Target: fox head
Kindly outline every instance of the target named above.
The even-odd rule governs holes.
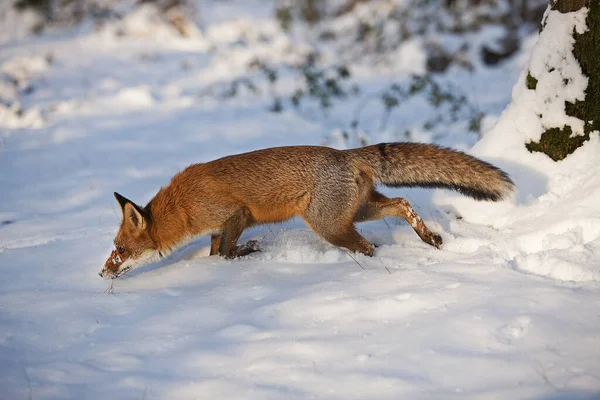
[[[115,192],[114,195],[120,206],[122,211],[122,221],[118,232],[114,240],[115,249],[113,249],[103,268],[98,274],[105,279],[111,279],[116,278],[133,269],[147,263],[158,259],[160,254],[157,246],[150,233],[151,220],[148,212],[126,198]]]

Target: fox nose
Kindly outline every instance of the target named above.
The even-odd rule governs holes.
[[[97,274],[101,277],[103,277],[103,271],[101,271]]]

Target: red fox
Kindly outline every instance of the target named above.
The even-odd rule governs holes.
[[[464,153],[430,144],[408,143],[384,143],[345,151],[317,146],[297,146],[270,148],[222,158],[210,162],[192,165],[175,175],[171,182],[160,190],[144,208],[114,192],[122,211],[122,221],[114,242],[115,247],[100,273],[106,279],[118,277],[139,266],[162,258],[193,238],[203,235],[211,235],[211,254],[231,258],[245,256],[260,249],[256,240],[237,246],[238,240],[244,229],[260,224],[281,222],[296,216],[302,217],[315,233],[333,245],[369,256],[374,254],[374,246],[357,232],[354,223],[395,216],[405,219],[424,242],[439,248],[443,242],[441,236],[429,230],[407,200],[400,198],[388,198],[376,190],[375,185],[380,184],[392,187],[419,187],[452,189],[478,200],[500,201],[514,191],[514,184],[506,173],[492,165]]]

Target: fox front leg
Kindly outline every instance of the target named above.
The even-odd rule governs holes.
[[[211,235],[211,243],[210,256],[216,255],[219,254],[219,249],[221,241],[221,233],[217,234]]]
[[[260,251],[259,241],[255,240],[251,240],[241,245],[237,245],[234,250],[235,254],[234,257],[242,257],[251,253],[255,252]],[[219,255],[219,249],[221,241],[221,234],[211,235],[211,245],[210,256]]]
[[[229,259],[243,256],[259,250],[258,243],[257,241],[250,241],[243,245],[237,245],[237,242],[244,229],[252,224],[254,220],[250,211],[248,208],[244,207],[235,212],[226,222],[224,225],[223,231],[220,237],[219,250],[218,248],[219,255]],[[211,254],[213,245],[215,245],[217,239],[211,240]]]

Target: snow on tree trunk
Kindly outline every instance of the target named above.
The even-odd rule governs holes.
[[[600,2],[596,0],[555,0],[543,18],[539,40],[532,53],[529,70],[526,80],[527,88],[535,92],[536,102],[535,106],[543,131],[540,137],[530,137],[530,141],[526,144],[527,149],[534,152],[543,152],[556,161],[565,158],[588,140],[591,132],[600,130]]]

